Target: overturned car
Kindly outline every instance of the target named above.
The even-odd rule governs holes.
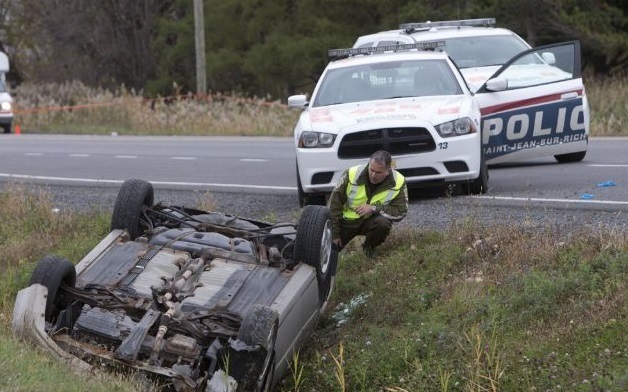
[[[306,206],[297,223],[272,224],[225,214],[153,203],[154,191],[150,182],[133,179],[123,182],[113,210],[110,233],[76,265],[61,257],[47,256],[37,264],[28,287],[19,292],[15,303],[12,326],[15,334],[23,339],[44,347],[81,371],[105,364],[143,371],[161,378],[174,391],[270,391],[285,372],[294,352],[300,348],[315,326],[331,295],[338,254],[332,247],[330,212],[325,206]]]

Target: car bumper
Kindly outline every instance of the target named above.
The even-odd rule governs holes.
[[[441,139],[435,139],[436,149],[432,151],[405,155],[393,155],[394,168],[403,174],[409,187],[433,183],[444,183],[465,181],[477,178],[480,172],[481,160],[480,136],[478,133],[455,138]],[[336,184],[340,179],[344,170],[354,165],[363,164],[369,159],[339,159],[336,148],[322,149],[313,149],[297,148],[297,161],[302,188],[305,193],[324,193],[331,192]]]

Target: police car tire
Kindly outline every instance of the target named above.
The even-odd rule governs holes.
[[[127,230],[132,240],[138,237],[144,232],[141,226],[141,217],[145,207],[152,206],[154,201],[154,192],[152,184],[146,181],[137,179],[129,179],[122,184],[117,197],[112,215],[111,224],[111,230],[118,229]]]
[[[327,200],[325,194],[309,194],[304,192],[300,179],[298,165],[298,163],[296,169],[297,182],[297,186],[299,206],[302,208],[308,205],[325,205]]]
[[[586,154],[586,151],[582,151],[578,152],[558,155],[554,156],[556,160],[560,163],[566,163],[579,162],[583,160]]]
[[[470,194],[477,195],[486,193],[488,189],[488,182],[489,176],[488,171],[488,167],[483,157],[481,163],[480,172],[479,177],[471,181],[464,183],[462,189],[464,194]]]

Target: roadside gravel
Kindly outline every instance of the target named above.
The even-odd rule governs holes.
[[[496,225],[505,226],[514,225],[532,230],[570,232],[609,230],[627,233],[628,220],[621,208],[615,209],[601,208],[591,205],[585,207],[581,204],[562,204],[553,205],[524,202],[516,204],[497,201],[491,199],[462,196],[447,197],[443,194],[436,193],[428,194],[414,191],[410,198],[410,207],[408,216],[400,225],[411,226],[426,230],[444,230],[454,225],[460,225],[466,222],[489,226]],[[293,221],[298,217],[299,207],[296,196],[292,194],[266,194],[215,192],[180,190],[170,190],[155,188],[155,200],[169,204],[203,208],[255,219],[274,221]],[[119,186],[57,186],[29,185],[26,190],[34,192],[43,190],[51,195],[54,207],[62,211],[86,212],[91,211],[111,211],[117,196]]]

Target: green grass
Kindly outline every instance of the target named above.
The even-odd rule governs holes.
[[[628,233],[584,227],[579,232],[541,231],[481,225],[463,217],[441,232],[397,226],[374,261],[367,261],[361,253],[359,239],[349,245],[341,256],[332,302],[308,345],[295,358],[296,362],[277,390],[282,391],[359,391],[364,392],[397,391],[626,391],[628,385]],[[17,186],[0,193],[0,237],[5,255],[0,261],[0,267],[5,271],[0,280],[0,391],[135,391],[152,390],[146,380],[102,372],[75,377],[69,369],[33,347],[15,340],[10,332],[10,320],[15,294],[26,285],[36,261],[46,254],[56,254],[78,262],[108,231],[109,217],[98,211],[86,214],[54,213],[46,194],[32,194]]]
[[[200,97],[181,95],[156,99],[144,99],[140,93],[122,88],[116,91],[91,89],[75,81],[61,85],[39,85],[21,84],[16,92],[16,122],[24,133],[109,134],[116,133],[120,135],[172,135],[291,136],[300,111],[296,109],[290,109],[282,102],[265,98],[246,98],[233,94],[217,94]],[[611,78],[585,78],[585,85],[590,108],[591,119],[590,134],[594,136],[628,136],[628,78],[619,76]]]

